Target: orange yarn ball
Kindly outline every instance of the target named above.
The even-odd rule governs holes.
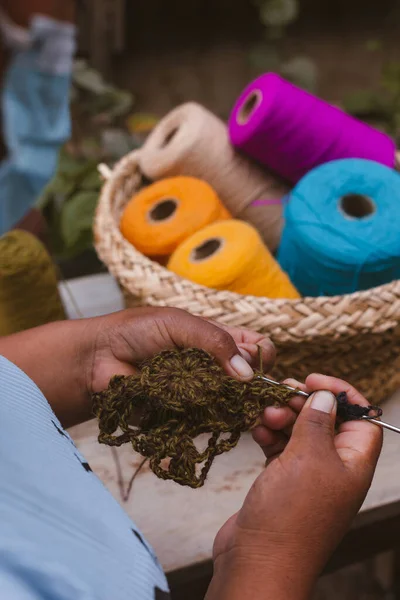
[[[141,252],[148,256],[168,256],[175,250],[180,243],[197,231],[207,225],[220,220],[230,219],[230,215],[211,186],[202,180],[190,177],[181,176],[165,179],[151,185],[134,196],[127,205],[121,218],[120,229],[125,238]]]

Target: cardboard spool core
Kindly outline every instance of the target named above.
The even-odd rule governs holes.
[[[244,125],[248,123],[252,115],[259,106],[262,100],[262,92],[259,90],[253,90],[244,102],[239,111],[237,120],[240,125]]]
[[[177,209],[178,203],[176,199],[172,198],[168,198],[161,201],[157,204],[149,211],[148,215],[151,222],[159,222],[164,221],[172,217]]]
[[[222,246],[222,240],[218,238],[212,238],[207,240],[203,243],[192,250],[191,257],[192,262],[199,262],[207,259],[219,251]]]
[[[343,213],[347,216],[354,219],[361,219],[367,217],[376,212],[375,204],[373,200],[367,196],[359,194],[347,194],[340,199],[340,208]]]

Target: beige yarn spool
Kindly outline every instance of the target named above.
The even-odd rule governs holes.
[[[0,336],[12,334],[57,320],[65,319],[65,314],[58,291],[56,274],[54,265],[44,246],[36,237],[29,233],[21,230],[14,230],[0,237]]]
[[[176,108],[160,121],[147,140],[140,152],[139,165],[143,174],[151,180],[179,175],[185,175],[203,179],[213,187],[230,213],[235,217],[249,221],[258,229],[270,250],[275,250],[279,244],[283,223],[281,205],[249,206],[257,199],[279,199],[287,193],[288,187],[278,178],[245,157],[237,153],[230,143],[227,128],[223,121],[203,107],[195,103],[187,103]]]

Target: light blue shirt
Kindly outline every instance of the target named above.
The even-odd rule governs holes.
[[[64,431],[45,398],[35,384],[19,368],[0,356],[0,598],[6,600],[165,600],[169,597],[166,579],[153,551],[124,511],[94,474],[68,434]]]

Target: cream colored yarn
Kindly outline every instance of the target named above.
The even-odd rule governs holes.
[[[279,243],[282,229],[282,207],[278,205],[255,207],[249,205],[254,201],[260,199],[279,199],[287,193],[288,189],[283,182],[234,150],[229,141],[227,127],[220,119],[203,107],[195,103],[187,103],[175,109],[162,119],[150,135],[140,152],[139,164],[143,174],[151,180],[178,175],[193,176],[207,181],[215,190],[233,217],[245,219],[256,226],[270,250],[276,250]]]

